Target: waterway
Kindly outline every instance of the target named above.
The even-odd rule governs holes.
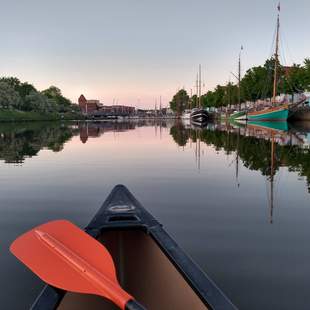
[[[126,185],[138,199],[164,226],[175,239],[240,309],[310,309],[310,248],[309,244],[310,214],[310,123],[293,124],[286,128],[265,128],[257,124],[246,126],[242,124],[209,124],[206,129],[193,128],[186,124],[163,121],[141,121],[117,123],[40,123],[0,124],[0,261],[1,309],[28,309],[43,286],[42,282],[15,259],[8,251],[10,243],[20,234],[34,226],[53,219],[65,218],[83,227],[89,222],[114,185],[121,183]]]

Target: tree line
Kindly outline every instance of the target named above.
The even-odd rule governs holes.
[[[250,170],[259,171],[270,179],[272,173],[271,168],[271,141],[266,140],[250,136],[244,136],[235,132],[233,133],[216,129],[203,129],[200,131],[185,128],[181,122],[177,122],[170,130],[170,133],[177,144],[182,147],[186,145],[190,139],[195,143],[196,143],[198,136],[202,142],[208,145],[212,145],[216,151],[223,150],[227,156],[237,151],[244,167]],[[305,176],[307,180],[307,189],[310,194],[310,149],[304,149],[296,145],[279,145],[277,142],[274,146],[274,163],[273,174],[275,174],[280,168],[282,166],[288,167],[289,171],[297,172],[301,176]]]
[[[60,152],[63,148],[66,142],[79,133],[79,131],[76,126],[68,125],[66,122],[61,124],[53,122],[28,122],[16,124],[8,122],[0,124],[0,160],[2,160],[6,163],[17,163],[22,164],[26,159],[37,155],[41,149],[47,149],[56,152]]]
[[[275,58],[269,58],[263,65],[253,67],[247,70],[240,82],[240,101],[244,102],[248,101],[255,102],[260,99],[271,99],[273,91],[273,80],[275,64]],[[301,93],[310,90],[310,58],[306,58],[302,65],[298,64],[288,67],[283,66],[278,64],[277,69],[277,95],[282,94],[288,94],[292,96],[297,93]],[[213,89],[202,95],[201,100],[202,107],[211,107],[220,108],[238,104],[239,100],[239,90],[238,83],[229,82],[224,85],[218,85]],[[181,89],[175,94],[170,102],[170,108],[178,114],[180,114],[186,109],[197,107],[198,103],[197,95],[189,96],[185,89]]]
[[[31,84],[27,82],[21,82],[17,77],[2,77],[0,80],[0,109],[8,110],[31,111],[45,113],[56,113],[77,112],[79,111],[78,106],[74,104],[67,98],[63,96],[60,89],[55,86],[51,86],[43,91],[39,91]]]

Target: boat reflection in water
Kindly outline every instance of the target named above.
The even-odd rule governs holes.
[[[279,183],[281,169],[286,167],[291,171],[298,172],[300,176],[306,177],[308,190],[310,194],[310,141],[309,136],[310,131],[309,124],[297,123],[289,126],[287,122],[241,122],[234,121],[223,123],[210,123],[204,128],[199,128],[191,126],[186,127],[182,124],[178,123],[171,128],[171,134],[177,144],[183,147],[194,145],[194,152],[198,170],[201,166],[201,156],[204,152],[204,146],[211,145],[217,150],[224,150],[227,155],[233,155],[233,159],[228,166],[235,164],[235,176],[237,187],[240,187],[239,173],[241,164],[248,169],[253,170],[260,171],[265,178],[266,182],[268,204],[270,212],[270,223],[273,223],[273,212],[276,201],[275,198],[276,187]]]
[[[1,124],[0,129],[0,159],[9,164],[17,164],[22,165],[26,158],[37,156],[40,150],[47,149],[56,152],[62,151],[67,143],[75,136],[79,136],[81,143],[85,144],[91,139],[96,139],[107,133],[114,134],[117,139],[117,133],[134,131],[141,127],[145,129],[149,127],[148,131],[158,138],[166,137],[170,133],[173,139],[182,149],[189,148],[193,151],[193,156],[199,173],[204,160],[208,161],[207,150],[209,146],[217,151],[224,151],[229,159],[228,167],[235,165],[234,171],[237,188],[241,187],[240,172],[242,166],[249,170],[259,171],[265,178],[268,190],[267,194],[270,211],[270,222],[273,222],[273,212],[276,201],[274,193],[275,187],[279,187],[280,170],[284,168],[297,173],[306,179],[308,191],[310,194],[310,123],[300,123],[290,124],[278,122],[245,122],[207,123],[205,128],[196,127],[192,124],[165,120],[139,120],[125,122],[104,122],[48,123],[23,123],[19,125],[13,124]]]

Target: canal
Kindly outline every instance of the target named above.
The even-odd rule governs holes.
[[[36,225],[55,219],[64,218],[84,227],[91,219],[114,185],[121,183],[127,186],[144,206],[163,224],[166,229],[233,302],[239,309],[309,309],[310,261],[309,233],[310,229],[310,123],[291,124],[286,128],[275,128],[265,127],[260,124],[209,124],[205,129],[195,128],[183,123],[157,120],[116,123],[40,123],[0,124],[0,229],[1,237],[0,274],[2,309],[28,309],[36,296],[43,287],[43,283],[17,261],[9,252],[9,245],[18,235]]]

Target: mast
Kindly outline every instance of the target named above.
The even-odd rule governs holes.
[[[199,90],[198,81],[198,74],[197,72],[196,79],[196,100],[195,104],[196,102],[196,106],[197,108],[199,104],[198,101],[198,96],[199,98],[198,94],[199,94],[198,88]]]
[[[274,58],[275,59],[274,72],[273,90],[273,94],[272,105],[275,105],[277,92],[277,70],[278,66],[279,48],[279,39],[280,21],[280,4],[279,2],[277,9],[278,9],[277,22],[276,40],[276,44]]]
[[[236,160],[236,179],[238,188],[240,186],[239,179],[238,180],[239,176],[239,148],[240,132],[240,127],[238,127],[237,142]]]
[[[273,216],[274,198],[274,133],[272,132],[271,150],[271,168],[270,185],[270,222],[272,225],[273,221]]]
[[[201,107],[201,64],[199,64],[199,91],[198,106],[200,110]]]
[[[242,110],[241,109],[241,93],[240,89],[241,73],[241,51],[243,50],[243,46],[242,45],[239,53],[238,68],[238,111]]]

